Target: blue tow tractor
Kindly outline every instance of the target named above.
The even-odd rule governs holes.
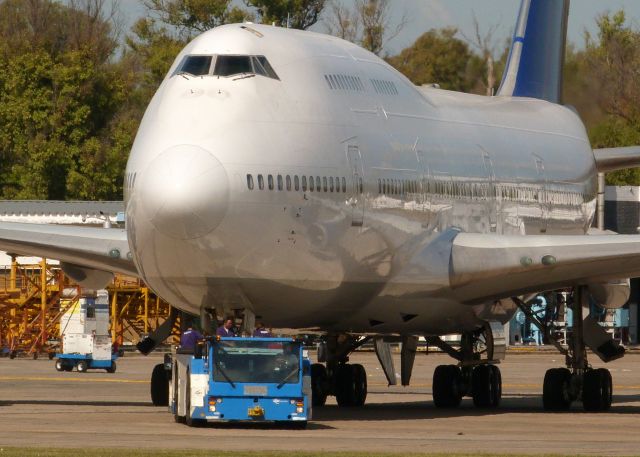
[[[217,337],[204,339],[191,353],[183,353],[179,350],[165,358],[165,363],[157,365],[154,369],[151,382],[151,394],[154,405],[167,405],[177,421],[192,426],[202,425],[208,422],[237,421],[286,423],[303,429],[311,418],[311,387],[310,362],[301,342],[290,338],[223,338]]]
[[[57,358],[55,366],[57,371],[72,371],[75,367],[78,372],[85,372],[89,369],[103,369],[110,373],[115,373],[116,367],[117,354],[113,354],[110,359],[98,360],[93,358],[92,354],[56,354],[56,358]]]

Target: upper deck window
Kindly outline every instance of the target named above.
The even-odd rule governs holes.
[[[267,60],[265,56],[225,55],[219,55],[216,59],[215,68],[213,74],[216,76],[222,76],[224,77],[242,74],[248,74],[259,75],[274,79],[279,79],[277,75]]]
[[[191,55],[185,57],[177,72],[178,73],[184,73],[189,74],[195,76],[199,76],[206,75],[210,74],[210,69],[213,56],[197,55]]]

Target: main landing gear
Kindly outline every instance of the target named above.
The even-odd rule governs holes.
[[[612,405],[612,377],[608,369],[594,369],[588,364],[586,346],[590,347],[603,361],[608,362],[624,356],[624,348],[614,342],[610,336],[590,316],[584,317],[583,307],[588,306],[588,289],[584,286],[579,286],[574,289],[572,302],[569,304],[573,311],[573,331],[566,348],[560,344],[550,327],[536,318],[525,303],[515,297],[514,300],[531,321],[537,326],[566,358],[566,368],[554,368],[547,371],[544,378],[543,391],[543,405],[545,410],[554,411],[567,411],[571,406],[572,402],[581,400],[586,411],[607,411]]]
[[[504,357],[504,335],[501,325],[497,323],[488,323],[484,328],[476,332],[463,333],[459,351],[438,337],[428,337],[428,343],[436,346],[460,362],[458,365],[439,365],[434,372],[432,389],[434,403],[437,408],[455,408],[460,405],[463,397],[471,396],[476,407],[487,409],[497,408],[500,404],[502,392],[502,380],[500,369],[494,364]]]
[[[311,368],[312,386],[312,406],[324,406],[328,395],[334,395],[339,407],[356,407],[365,405],[367,393],[367,377],[365,369],[361,364],[348,364],[348,355],[371,338],[367,337],[358,339],[350,335],[329,335],[326,342],[320,346],[317,360],[326,362],[326,366],[320,363],[313,364]]]

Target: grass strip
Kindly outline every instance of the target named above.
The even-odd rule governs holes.
[[[64,448],[49,449],[43,448],[28,448],[0,447],[0,457],[104,457],[400,457],[512,457],[519,456],[523,454],[497,454],[463,453],[452,454],[438,453],[412,453],[408,454],[390,453],[344,452],[322,452],[278,451],[229,451],[207,450],[150,450],[128,449],[104,449],[86,448],[82,449]],[[534,457],[582,457],[578,454],[542,454]]]

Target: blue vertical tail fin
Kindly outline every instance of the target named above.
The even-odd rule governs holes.
[[[501,85],[496,95],[536,98],[546,100],[553,103],[562,103],[563,70],[566,42],[567,23],[570,0],[522,0],[512,44]]]

